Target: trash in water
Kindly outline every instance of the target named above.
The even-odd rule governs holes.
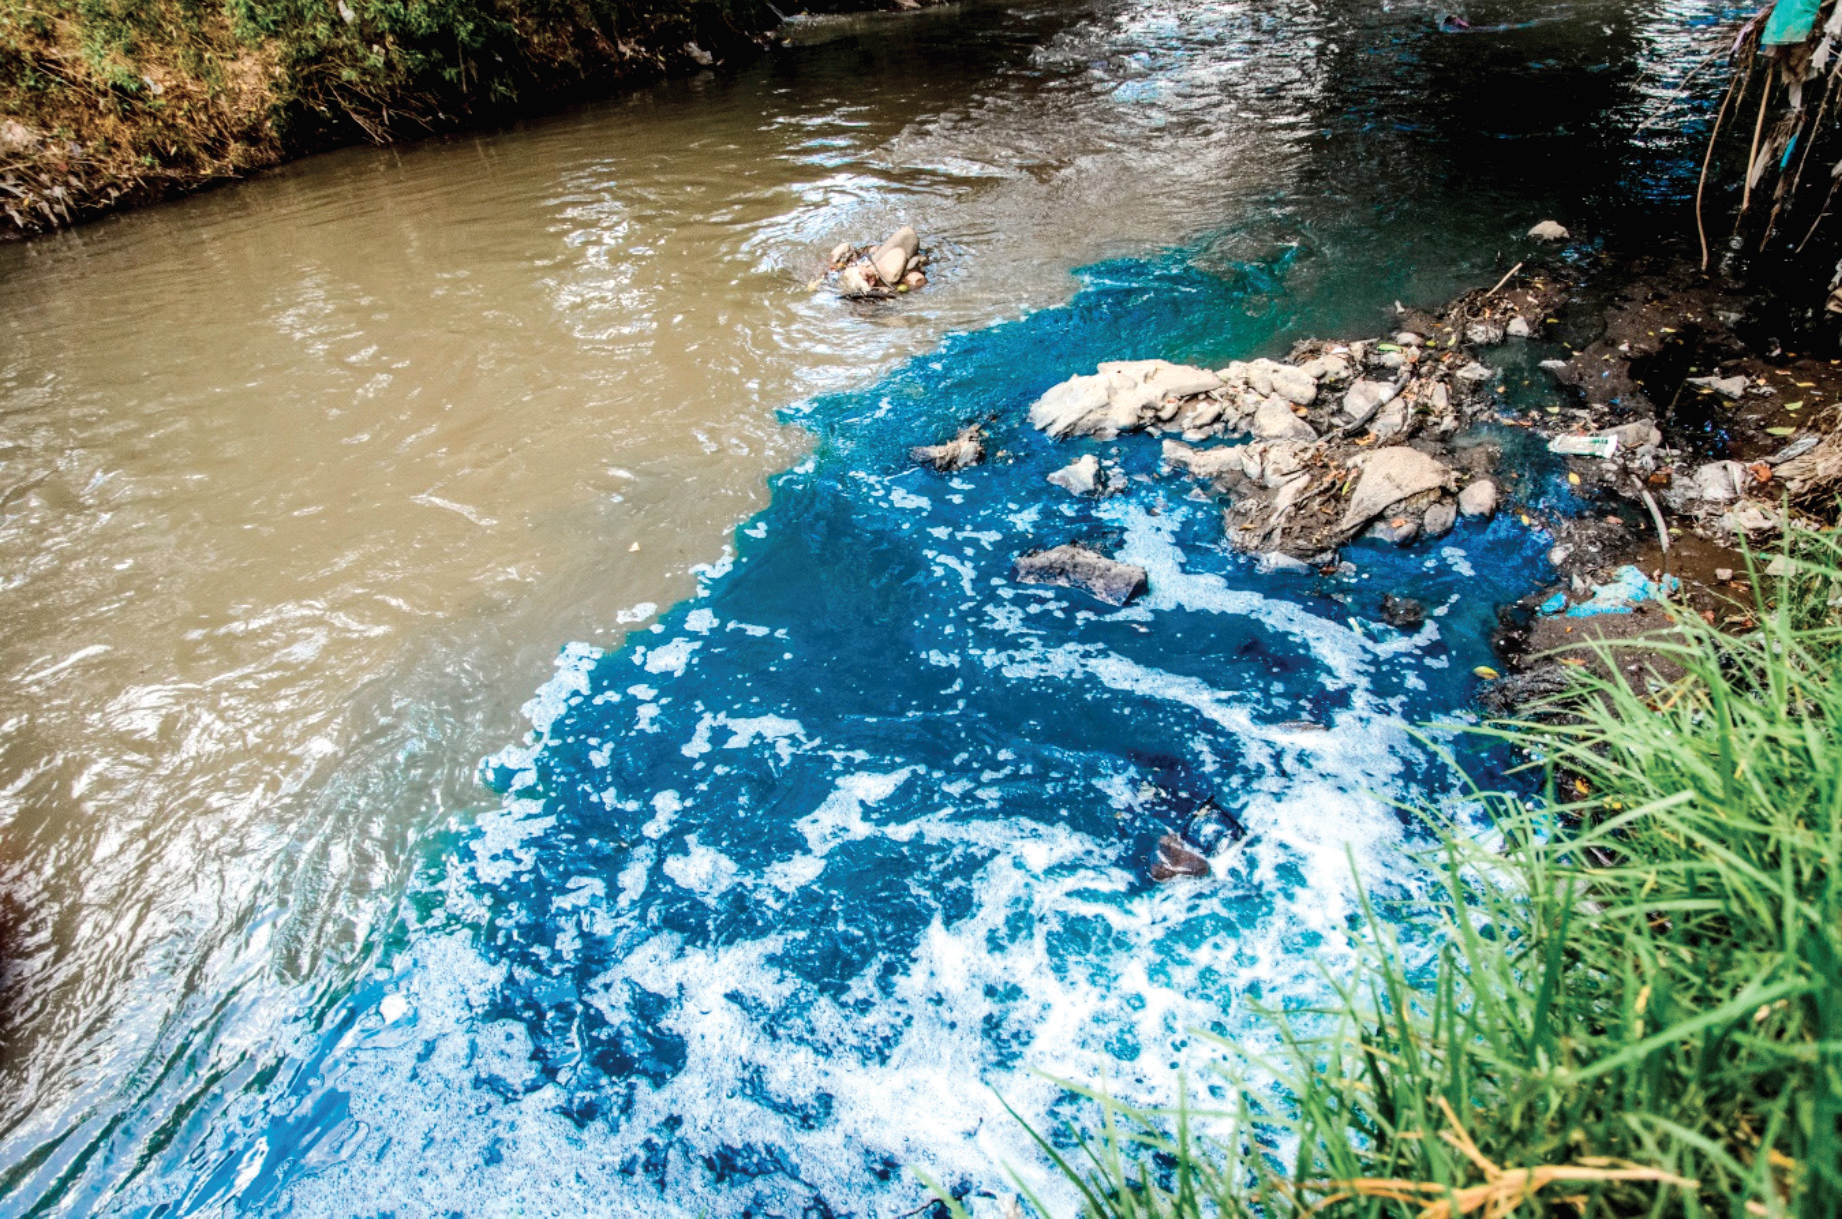
[[[1557,592],[1539,606],[1539,613],[1546,615],[1566,614],[1571,617],[1585,617],[1613,613],[1631,613],[1637,605],[1647,601],[1656,601],[1679,590],[1681,582],[1671,575],[1654,581],[1635,566],[1625,565],[1615,570],[1610,580],[1595,587],[1590,598],[1570,607],[1566,592]]]

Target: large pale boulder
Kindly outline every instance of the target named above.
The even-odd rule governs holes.
[[[1105,439],[1144,427],[1154,420],[1167,420],[1176,413],[1165,404],[1218,389],[1223,381],[1212,371],[1158,360],[1104,362],[1093,377],[1078,376],[1051,389],[1030,408],[1031,424],[1055,437],[1090,435]]]
[[[1208,449],[1197,449],[1177,441],[1168,440],[1163,443],[1162,458],[1165,466],[1204,479],[1214,479],[1225,474],[1244,472],[1243,453],[1246,446],[1219,447]]]
[[[1391,505],[1411,496],[1438,489],[1449,489],[1454,479],[1453,471],[1438,460],[1407,446],[1393,446],[1370,453],[1364,462],[1356,487],[1339,529],[1347,533],[1360,528]]]
[[[1252,423],[1251,431],[1254,436],[1261,439],[1288,439],[1315,441],[1318,435],[1309,424],[1294,413],[1290,402],[1276,394],[1267,398],[1256,411]]]

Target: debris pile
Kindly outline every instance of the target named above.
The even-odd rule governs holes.
[[[926,286],[928,279],[925,269],[931,262],[930,254],[920,248],[918,234],[911,226],[902,226],[883,243],[858,246],[840,242],[829,254],[827,276],[813,283],[815,289],[829,279],[840,296],[849,299],[888,299]]]

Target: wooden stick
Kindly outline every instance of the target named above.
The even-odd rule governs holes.
[[[1492,289],[1485,293],[1483,299],[1487,299],[1503,287],[1516,274],[1523,268],[1524,263],[1520,261],[1503,276]]]
[[[1702,255],[1701,268],[1703,272],[1707,271],[1710,258],[1703,216],[1702,199],[1712,155],[1728,105],[1734,94],[1735,82],[1731,82],[1723,98],[1707,147],[1696,192],[1695,213]]]

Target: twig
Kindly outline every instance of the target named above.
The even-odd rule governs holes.
[[[1524,263],[1519,261],[1480,299],[1487,299],[1507,284],[1512,277],[1522,270]]]
[[[1749,153],[1744,181],[1740,215],[1744,216],[1749,206],[1759,145],[1762,136],[1763,126],[1772,90],[1772,81],[1771,70],[1769,65],[1765,71],[1760,105],[1755,124],[1755,128]]]
[[[1640,494],[1649,511],[1658,535],[1663,555],[1668,556],[1670,546],[1667,528],[1657,503],[1647,488],[1640,488]]]
[[[1708,172],[1713,152],[1728,105],[1733,96],[1735,85],[1732,81],[1723,97],[1707,147],[1696,191],[1695,214],[1702,255],[1701,268],[1705,274],[1709,263],[1709,253],[1703,216],[1702,201]]]

